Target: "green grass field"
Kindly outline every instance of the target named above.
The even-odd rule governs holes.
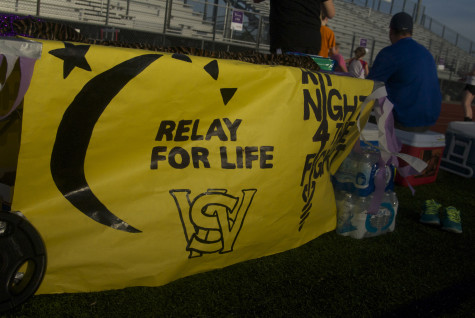
[[[395,231],[386,235],[359,240],[337,235],[334,231],[323,235],[299,248],[259,259],[252,260],[225,268],[181,279],[160,287],[150,288],[138,287],[95,293],[48,295],[35,296],[17,309],[0,317],[475,317],[475,191],[475,179],[466,179],[440,170],[436,183],[417,186],[414,198],[408,188],[395,187],[400,203]],[[437,228],[420,224],[418,220],[423,200],[433,198],[445,206],[452,205],[462,211],[463,234],[448,233]]]

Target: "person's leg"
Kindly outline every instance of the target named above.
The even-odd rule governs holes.
[[[410,132],[416,132],[421,133],[429,131],[432,126],[427,126],[409,127],[405,126],[402,124],[396,121],[394,121],[394,127],[397,129]]]
[[[472,121],[473,118],[472,107],[471,105],[473,101],[475,96],[472,88],[471,90],[468,84],[463,93],[462,103],[464,110],[464,120],[467,121]]]

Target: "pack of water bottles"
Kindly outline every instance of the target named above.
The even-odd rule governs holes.
[[[394,181],[395,167],[391,165],[381,165],[379,162],[380,155],[376,148],[369,147],[364,147],[357,151],[353,150],[342,163],[338,171],[332,177],[332,182],[334,187],[337,210],[337,225],[336,232],[341,235],[348,236],[359,239],[367,237],[377,236],[394,230],[398,204],[396,193],[394,191]],[[380,198],[375,197],[375,176],[378,174],[384,174],[384,195]],[[370,206],[373,200],[380,201],[378,210],[370,213]],[[385,169],[380,173],[378,170]]]

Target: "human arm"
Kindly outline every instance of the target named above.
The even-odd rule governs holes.
[[[325,12],[327,17],[330,19],[334,17],[336,12],[335,13],[335,8],[333,2],[333,0],[328,0],[324,2],[323,3],[323,9]]]
[[[331,33],[330,32],[329,45],[329,55],[331,56],[335,54],[335,51],[334,51],[336,44],[334,32],[330,29]]]
[[[395,59],[384,49],[379,52],[377,56],[367,77],[369,79],[377,81],[386,82],[396,70],[396,64]]]
[[[368,63],[365,63],[364,68],[364,72],[365,78],[368,76],[369,72],[369,68]]]

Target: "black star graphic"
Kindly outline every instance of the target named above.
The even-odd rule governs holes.
[[[49,51],[50,54],[63,60],[64,60],[63,75],[64,79],[68,78],[67,77],[75,67],[78,67],[88,71],[92,71],[85,57],[90,45],[75,45],[70,43],[64,42],[66,48],[62,49],[57,49]]]

